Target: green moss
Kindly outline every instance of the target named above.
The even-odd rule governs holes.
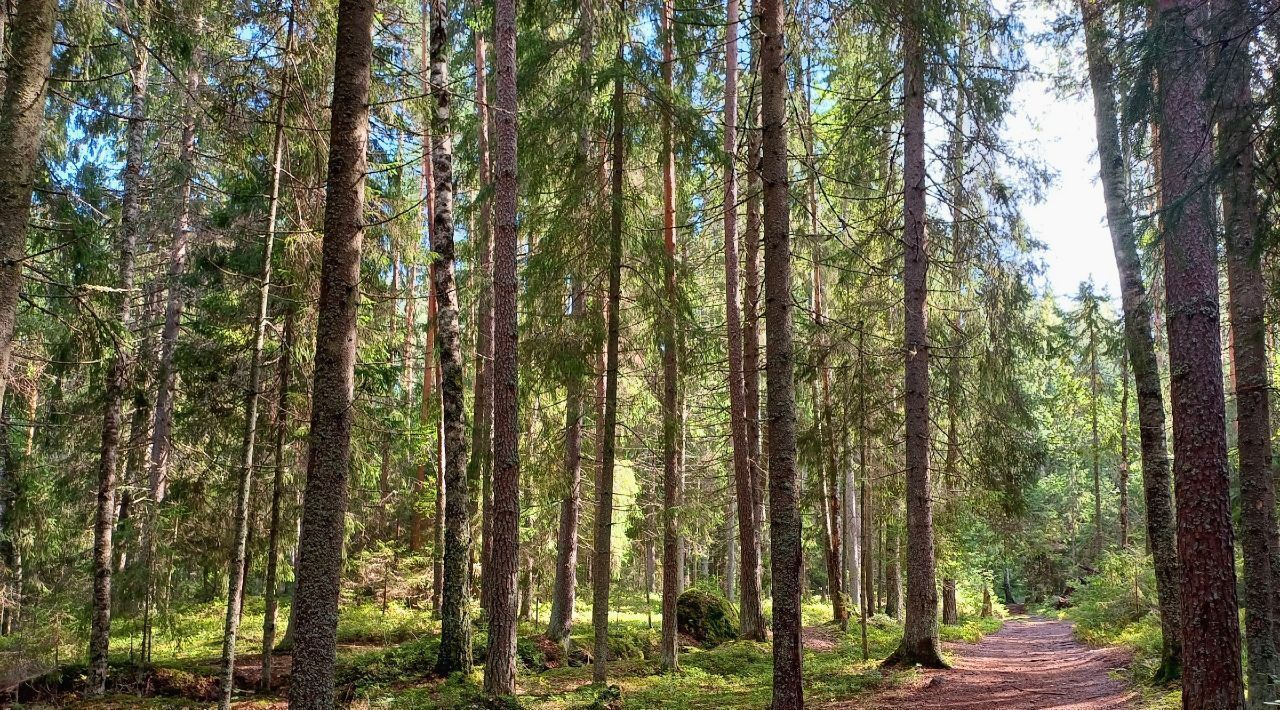
[[[739,632],[737,613],[726,599],[700,589],[689,589],[680,595],[677,602],[677,627],[681,634],[686,634],[699,642],[707,649],[738,638]]]

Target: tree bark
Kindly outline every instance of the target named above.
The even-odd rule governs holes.
[[[885,613],[893,619],[902,619],[901,569],[901,543],[899,531],[886,522],[885,526],[884,565],[884,591]]]
[[[595,527],[593,540],[592,583],[593,588],[592,623],[594,634],[593,661],[593,683],[602,684],[607,680],[609,592],[612,572],[611,559],[611,544],[616,446],[620,324],[621,273],[623,257],[623,225],[625,160],[625,97],[622,71],[624,41],[620,41],[617,51],[612,103],[613,114],[609,254],[608,291],[606,310],[606,332],[604,415],[602,429],[601,466],[596,493]]]
[[[751,99],[749,106],[747,144],[747,194],[744,231],[743,318],[743,378],[745,435],[754,506],[753,515],[761,557],[765,551],[765,478],[761,444],[760,394],[760,351],[759,332],[760,310],[760,284],[761,210],[763,191],[760,168],[762,147],[760,96],[760,39],[758,6],[759,0],[753,0],[752,13],[749,29],[752,40],[751,61]],[[768,633],[761,621],[759,640],[764,640]],[[762,578],[761,595],[765,594]],[[760,565],[762,575],[764,566],[762,559]]]
[[[1122,549],[1128,549],[1130,545],[1129,514],[1129,495],[1128,491],[1130,474],[1129,463],[1129,405],[1130,393],[1127,355],[1122,354],[1120,358],[1120,373],[1122,388],[1120,436],[1120,458],[1118,469],[1120,501],[1119,506],[1119,541]]]
[[[434,286],[434,265],[427,265],[428,297],[427,332],[423,342],[424,356],[420,413],[420,428],[426,428],[431,415],[436,372],[435,361],[435,326],[437,315]],[[422,138],[422,164],[420,188],[422,228],[426,235],[428,245],[432,244],[434,225],[434,179],[432,161],[430,157],[431,136],[430,117],[424,118],[424,134]],[[420,62],[419,71],[422,94],[430,95],[430,0],[422,0],[420,7]],[[425,459],[417,465],[410,528],[410,552],[419,552],[422,542],[422,516],[420,510],[422,493],[426,483],[427,464]],[[439,546],[433,549],[433,598],[438,599],[442,573],[439,557]],[[433,608],[438,610],[438,603],[433,603]]]
[[[678,512],[681,504],[682,474],[679,458],[679,438],[682,426],[679,404],[679,319],[677,313],[675,226],[675,168],[673,122],[670,107],[664,107],[661,116],[662,148],[662,194],[664,254],[665,309],[662,314],[660,350],[662,354],[663,382],[663,518],[661,665],[664,671],[678,670],[677,600],[681,590],[682,571],[680,522]],[[661,66],[662,81],[668,92],[673,92],[674,50],[674,0],[664,0],[661,12],[661,28],[663,59]]]
[[[319,298],[307,478],[303,501],[295,607],[296,623],[289,705],[300,710],[326,710],[335,707],[334,676],[339,591],[353,419],[354,381],[365,181],[369,124],[369,96],[374,0],[340,0],[338,8],[326,202],[324,214],[320,294]]]
[[[492,541],[492,516],[488,514],[491,503],[489,490],[492,465],[493,390],[490,375],[494,356],[492,282],[493,270],[492,205],[487,198],[480,203],[479,236],[479,288],[473,404],[472,453],[467,477],[472,481],[481,479],[483,517],[482,522],[482,560],[480,589],[481,609],[488,610],[490,560]],[[487,95],[487,67],[484,34],[477,32],[475,38],[475,77],[479,188],[482,192],[491,185],[488,118],[490,110]]]
[[[443,585],[441,603],[441,643],[436,665],[437,674],[445,677],[454,672],[469,672],[472,664],[471,629],[469,614],[468,572],[471,547],[470,503],[466,470],[467,454],[465,432],[463,359],[455,269],[453,198],[453,156],[451,110],[448,70],[451,39],[447,29],[448,9],[444,0],[432,0],[431,12],[430,54],[431,62],[431,97],[435,107],[432,135],[432,158],[435,183],[434,228],[432,232],[432,250],[436,256],[432,284],[438,305],[436,338],[440,362],[440,394],[442,403],[444,507]]]
[[[494,462],[492,516],[493,543],[490,562],[492,566],[488,654],[484,677],[484,690],[491,695],[513,695],[515,691],[516,659],[516,577],[519,558],[519,495],[520,491],[517,300],[518,285],[516,271],[518,240],[516,217],[518,204],[517,165],[517,69],[516,0],[495,0],[496,91],[497,95],[495,185],[494,284],[495,319],[494,324]]]
[[[1157,60],[1160,180],[1168,337],[1170,357],[1178,556],[1181,564],[1180,610],[1184,653],[1183,704],[1188,710],[1236,708],[1242,703],[1241,661],[1230,501],[1221,353],[1218,275],[1212,220],[1210,132],[1208,109],[1205,104],[1206,68],[1203,36],[1204,6],[1189,0],[1156,0],[1157,31],[1162,50]]]
[[[1181,637],[1179,617],[1179,574],[1172,485],[1166,440],[1163,396],[1152,328],[1152,305],[1143,282],[1126,175],[1126,160],[1117,124],[1118,110],[1113,84],[1116,76],[1104,44],[1106,28],[1097,0],[1080,0],[1085,26],[1086,57],[1094,102],[1097,143],[1099,147],[1101,180],[1107,212],[1107,220],[1120,279],[1126,349],[1133,371],[1137,399],[1144,496],[1148,539],[1154,562],[1162,636],[1162,659],[1154,677],[1161,682],[1176,680],[1181,674]]]
[[[130,354],[127,339],[132,319],[131,301],[133,296],[135,273],[135,256],[141,223],[142,199],[141,187],[146,134],[145,120],[149,74],[149,55],[143,45],[149,14],[149,5],[144,1],[138,5],[138,26],[130,43],[132,55],[130,111],[126,131],[126,158],[124,167],[120,230],[116,314],[119,332],[112,336],[112,352],[106,378],[94,532],[94,565],[93,608],[89,648],[90,692],[98,695],[105,691],[107,672],[111,616],[112,550],[122,400],[126,388]],[[29,49],[47,54],[47,46],[39,26],[44,20],[52,24],[54,8],[41,8],[32,3],[27,9],[32,34],[29,38],[20,36],[15,21],[15,58],[18,39],[32,43]],[[11,75],[5,97],[6,108],[20,98],[43,105],[41,88],[21,96],[17,77],[21,74],[15,70]],[[30,77],[31,82],[43,84],[47,70]]]
[[[929,347],[927,331],[928,250],[926,230],[926,170],[924,152],[924,74],[925,54],[922,42],[920,8],[908,2],[902,13],[902,39],[904,67],[904,230],[903,235],[906,375],[905,387],[907,526],[908,532],[906,614],[902,644],[884,663],[944,668],[938,639],[937,598],[929,458]]]
[[[952,578],[944,578],[942,584],[943,588],[942,621],[943,624],[952,625],[958,624],[958,610],[956,594],[956,580]]]
[[[738,186],[735,159],[737,148],[737,125],[739,0],[726,0],[725,96],[724,117],[725,124],[724,145],[726,160],[724,171],[724,240],[726,296],[726,325],[729,364],[730,434],[736,500],[737,532],[741,561],[735,560],[740,596],[739,612],[741,638],[753,640],[764,640],[766,632],[760,605],[761,572],[750,446],[748,442],[747,406],[744,374],[743,329],[738,301],[739,271],[737,216]]]
[[[1221,175],[1222,216],[1225,227],[1232,367],[1236,401],[1236,423],[1239,464],[1241,537],[1246,607],[1245,624],[1248,664],[1248,706],[1260,709],[1271,706],[1280,694],[1274,680],[1280,673],[1280,597],[1280,552],[1275,509],[1265,317],[1269,285],[1258,256],[1259,209],[1255,182],[1254,123],[1257,119],[1251,85],[1253,67],[1250,44],[1258,19],[1250,3],[1237,0],[1213,4],[1214,27],[1218,35],[1212,85],[1216,85],[1217,151]]]
[[[0,398],[6,393],[17,317],[17,305],[22,286],[22,261],[26,255],[27,232],[36,165],[42,139],[46,87],[51,57],[52,41],[58,6],[57,0],[18,0],[15,13],[6,20],[10,53],[5,67],[3,101],[0,105]]]
[[[276,106],[271,181],[268,199],[268,213],[262,253],[263,265],[254,324],[254,339],[250,357],[249,383],[246,392],[245,420],[235,516],[231,575],[224,632],[220,708],[229,710],[234,686],[234,666],[237,636],[243,602],[243,589],[247,572],[247,547],[249,503],[256,455],[256,439],[261,385],[262,355],[265,344],[273,273],[273,260],[285,145],[284,115],[288,92],[289,68],[281,73],[281,86]],[[265,629],[269,622],[274,636],[276,553],[282,476],[280,455],[283,439],[283,416],[288,383],[288,357],[282,349],[275,425],[276,453],[269,538],[267,617],[264,621],[264,683],[270,688],[270,646]],[[291,53],[294,28],[294,12],[292,4],[287,24],[284,52],[287,57]],[[193,66],[187,88],[192,98],[199,78]],[[188,146],[194,149],[194,111],[187,124],[193,135]],[[190,174],[183,190],[190,197]],[[166,317],[166,334],[170,323]],[[170,288],[177,288],[176,280]]]
[[[774,666],[772,707],[776,710],[803,708],[801,625],[802,563],[802,523],[799,511],[799,480],[796,465],[796,414],[793,355],[789,209],[786,120],[787,84],[784,41],[784,4],[779,0],[759,0],[763,37],[761,45],[762,121],[762,177],[763,181],[765,261],[769,488],[773,598]]]

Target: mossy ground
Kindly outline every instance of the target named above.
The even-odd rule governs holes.
[[[681,653],[681,671],[661,675],[654,653],[661,619],[656,598],[648,604],[638,595],[617,599],[611,618],[611,644],[610,683],[618,687],[625,708],[759,708],[770,698],[772,663],[769,645],[736,640],[709,650],[688,648]],[[390,605],[385,614],[377,604],[344,607],[339,627],[339,679],[354,708],[425,708],[474,707],[479,698],[481,665],[468,677],[434,678],[428,673],[434,657],[436,626],[429,612]],[[805,654],[806,697],[814,703],[855,697],[907,677],[912,671],[885,673],[877,665],[897,644],[901,631],[897,622],[878,614],[868,626],[869,660],[862,660],[860,627],[854,622],[847,633],[830,624],[830,606],[816,599],[804,605],[804,619],[807,626],[823,626],[823,637],[835,639],[832,650],[808,650]],[[522,707],[554,709],[591,707],[597,701],[600,690],[590,685],[590,665],[576,665],[591,646],[590,609],[580,606],[575,615],[573,664],[565,665],[563,658],[549,658],[538,638],[546,619],[544,606],[539,623],[521,624],[519,703]],[[220,648],[222,615],[217,603],[189,608],[157,631],[153,656],[154,665],[203,676],[213,673]],[[178,697],[141,698],[132,694],[119,694],[92,701],[60,697],[59,707],[101,710],[119,708],[205,708],[209,703]],[[943,640],[973,641],[1000,628],[999,619],[964,618],[961,625],[942,628]],[[261,601],[254,599],[246,607],[241,648],[256,655],[260,643]],[[128,662],[129,620],[121,620],[113,638],[114,660]],[[283,708],[280,698],[244,693],[236,707],[247,709]],[[476,629],[476,658],[484,657],[484,629]]]

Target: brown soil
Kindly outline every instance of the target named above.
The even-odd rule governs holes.
[[[929,708],[933,709],[1068,710],[1126,710],[1133,707],[1137,696],[1122,681],[1113,679],[1110,672],[1124,668],[1128,659],[1120,649],[1091,649],[1073,638],[1071,623],[1034,618],[1008,621],[1000,631],[985,638],[978,644],[946,644],[954,667],[949,671],[924,671],[918,681],[879,695],[866,704],[846,706],[885,709]]]

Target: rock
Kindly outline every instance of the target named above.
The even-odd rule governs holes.
[[[697,589],[690,589],[681,594],[677,602],[677,623],[678,631],[694,639],[705,648],[711,648],[727,641],[738,639],[739,634],[738,617],[736,611],[727,600],[719,596]]]

